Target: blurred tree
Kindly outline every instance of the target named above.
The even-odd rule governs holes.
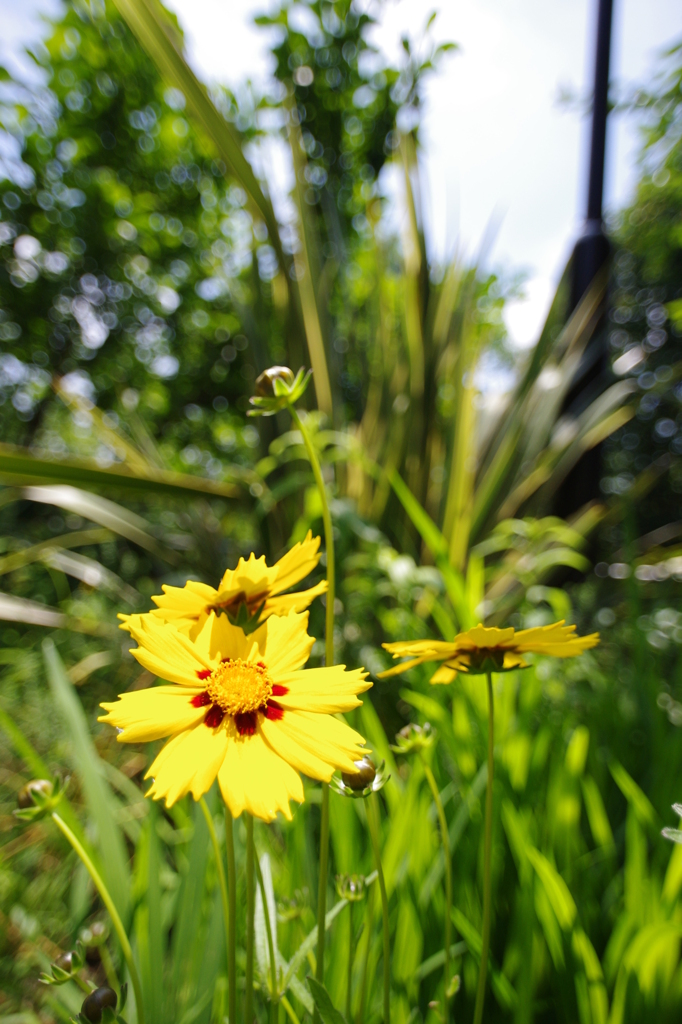
[[[652,91],[640,91],[628,107],[644,115],[641,173],[632,204],[616,216],[614,233],[618,247],[614,264],[614,285],[609,340],[615,373],[634,377],[637,387],[637,417],[606,443],[608,475],[601,484],[608,494],[624,490],[636,474],[664,455],[665,486],[659,487],[657,502],[648,502],[639,513],[642,527],[649,530],[679,518],[679,495],[682,491],[682,250],[682,44],[673,47],[665,56],[663,69]]]
[[[49,38],[33,54],[45,78],[42,89],[5,81],[2,124],[16,139],[17,159],[6,158],[0,188],[0,389],[3,439],[21,441],[36,437],[51,421],[50,385],[59,377],[63,387],[129,421],[136,409],[171,453],[185,446],[185,462],[206,464],[210,474],[221,472],[216,455],[258,443],[253,427],[243,429],[244,393],[260,369],[283,354],[277,320],[271,316],[274,254],[246,209],[243,191],[224,179],[225,167],[211,158],[191,123],[183,116],[184,96],[164,87],[154,66],[110,7],[104,17],[76,4],[51,26]],[[222,91],[217,98],[227,118],[236,122],[246,141],[254,132],[255,103],[246,91],[241,107],[234,96]],[[250,309],[258,301],[262,307],[257,325]],[[58,434],[41,439],[60,447]]]

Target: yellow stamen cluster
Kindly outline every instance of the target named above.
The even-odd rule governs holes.
[[[255,711],[264,705],[272,694],[273,684],[264,665],[234,659],[222,663],[215,669],[207,682],[207,692],[212,702],[217,705],[228,715],[237,715]]]

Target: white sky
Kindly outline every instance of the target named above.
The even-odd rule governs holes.
[[[595,0],[444,0],[426,5],[420,0],[370,0],[371,9],[382,22],[373,35],[375,43],[394,56],[403,33],[417,38],[431,9],[440,8],[433,35],[460,43],[460,54],[447,58],[442,71],[428,83],[423,130],[423,169],[428,189],[426,209],[432,253],[442,256],[456,248],[474,253],[493,217],[500,224],[491,261],[529,270],[528,299],[509,310],[508,326],[518,344],[530,343],[543,317],[555,282],[580,227],[587,148],[587,123],[556,104],[559,87],[568,85],[583,95],[590,87]],[[265,34],[250,23],[255,14],[269,8],[271,0],[167,0],[185,28],[192,63],[203,78],[235,84],[247,77],[262,81],[271,70]],[[682,7],[678,0],[614,0],[615,13],[611,76],[619,81],[645,81],[655,67],[656,53],[682,34]],[[635,130],[622,118],[610,118],[606,183],[606,206],[615,207],[628,199],[634,179]],[[40,33],[39,11],[56,10],[56,0],[0,0],[0,17],[3,28],[0,59]]]

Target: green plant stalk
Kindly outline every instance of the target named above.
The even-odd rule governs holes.
[[[484,882],[482,943],[480,967],[474,1017],[474,1024],[481,1024],[483,1016],[490,937],[491,913],[491,890],[492,886],[491,873],[493,792],[494,754],[494,698],[491,672],[486,673],[488,702],[488,749],[484,847]]]
[[[117,994],[120,999],[120,986],[110,952],[105,942],[99,947],[102,966],[104,970],[107,981],[109,985]],[[88,993],[93,989],[87,989]]]
[[[391,964],[388,901],[381,860],[378,799],[376,793],[372,793],[369,798],[367,815],[371,840],[375,859],[382,903],[383,943],[383,1018],[384,1024],[390,1024],[390,970]]]
[[[353,956],[354,951],[353,936],[353,902],[349,902],[349,943],[348,952],[347,975],[346,1010],[346,1018],[349,1023],[351,1020],[351,1001]]]
[[[232,815],[227,805],[225,805],[225,837],[228,874],[227,878],[229,911],[228,958],[228,973],[229,993],[228,1000],[229,1024],[237,1023],[236,1005],[237,1001],[236,968],[236,872]]]
[[[360,996],[358,1011],[356,1015],[356,1024],[364,1024],[364,1017],[368,979],[369,959],[373,918],[375,887],[371,886],[369,890],[367,912],[367,925],[366,929],[367,935],[365,949],[365,954],[363,960]]]
[[[325,538],[327,582],[325,629],[325,664],[330,667],[334,664],[334,628],[335,572],[333,529],[326,489],[319,460],[310,436],[294,407],[290,405],[289,409],[294,423],[301,433],[320,497]],[[324,985],[325,924],[326,912],[329,845],[329,788],[327,783],[322,783],[318,902],[318,911],[317,915],[318,933],[316,968],[316,979]],[[316,1008],[314,1018],[319,1022],[319,1013]]]
[[[448,1021],[448,1004],[449,1000],[448,991],[450,983],[450,956],[451,938],[452,878],[450,845],[448,828],[443,806],[437,784],[432,771],[424,757],[420,755],[425,773],[434,801],[439,822],[444,857],[445,877],[445,894],[446,900],[444,938],[444,1020]]]
[[[281,1003],[288,1016],[293,1024],[300,1024],[299,1019],[290,1003],[284,994],[280,998]]]
[[[277,969],[272,931],[269,911],[260,864],[257,857],[254,857],[254,864],[261,893],[271,969],[271,991],[270,1018],[271,1024],[277,1024]]]
[[[207,824],[215,858],[221,896],[226,946],[227,967],[229,992],[228,999],[230,1022],[237,1019],[232,1012],[232,1003],[233,985],[231,979],[231,969],[235,954],[234,943],[231,947],[231,925],[233,917],[229,907],[227,883],[222,859],[222,855],[218,841],[212,816],[204,797],[200,797],[199,803]],[[226,846],[227,844],[227,831],[226,833]]]
[[[58,813],[54,811],[50,814],[54,822],[76,853],[88,872],[109,914],[120,944],[122,951],[130,976],[135,996],[137,1015],[139,1024],[144,1024],[144,1008],[142,998],[142,988],[129,941],[118,912],[102,878],[85,850],[77,838]]]
[[[245,1024],[253,1024],[254,1017],[253,1008],[254,989],[253,985],[254,967],[254,941],[255,929],[254,925],[255,911],[254,846],[253,827],[253,817],[247,812],[245,817],[246,833],[246,906],[247,915],[246,928],[246,956],[244,1018]]]

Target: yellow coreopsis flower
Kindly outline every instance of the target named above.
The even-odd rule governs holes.
[[[357,695],[371,686],[363,669],[347,671],[344,666],[304,669],[314,641],[307,633],[308,613],[272,616],[248,636],[223,615],[210,612],[194,640],[171,624],[147,615],[128,625],[139,646],[131,652],[142,666],[172,684],[124,693],[118,701],[101,705],[108,713],[100,719],[119,729],[119,742],[144,742],[170,737],[146,774],[155,781],[147,794],[170,805],[189,792],[198,800],[217,779],[224,799],[235,817],[245,810],[265,820],[273,820],[278,810],[291,819],[290,800],[304,801],[300,771],[315,779],[329,781],[335,769],[353,773],[354,763],[365,753],[363,737],[333,715],[360,705]]]
[[[566,626],[562,620],[554,624],[517,631],[513,627],[504,628],[477,626],[457,635],[452,642],[427,640],[387,643],[382,646],[396,658],[406,657],[410,659],[380,674],[379,679],[393,676],[428,661],[442,662],[430,682],[436,684],[446,684],[453,681],[458,672],[471,673],[497,672],[529,667],[523,656],[529,652],[564,658],[576,656],[599,643],[599,633],[582,637],[575,634],[575,625]]]
[[[271,615],[285,615],[292,610],[300,612],[306,609],[315,597],[327,591],[326,579],[308,590],[286,594],[288,590],[307,576],[319,562],[320,537],[313,538],[309,530],[304,542],[295,544],[274,566],[268,566],[264,556],[257,558],[252,552],[247,561],[241,557],[235,570],[226,570],[217,589],[198,581],[188,581],[183,588],[163,584],[163,595],[151,597],[158,607],[145,615],[118,615],[122,622],[121,628],[131,631],[131,626],[142,618],[150,616],[161,622],[169,622],[192,637],[197,636],[211,612],[223,612],[239,625],[261,621]]]

